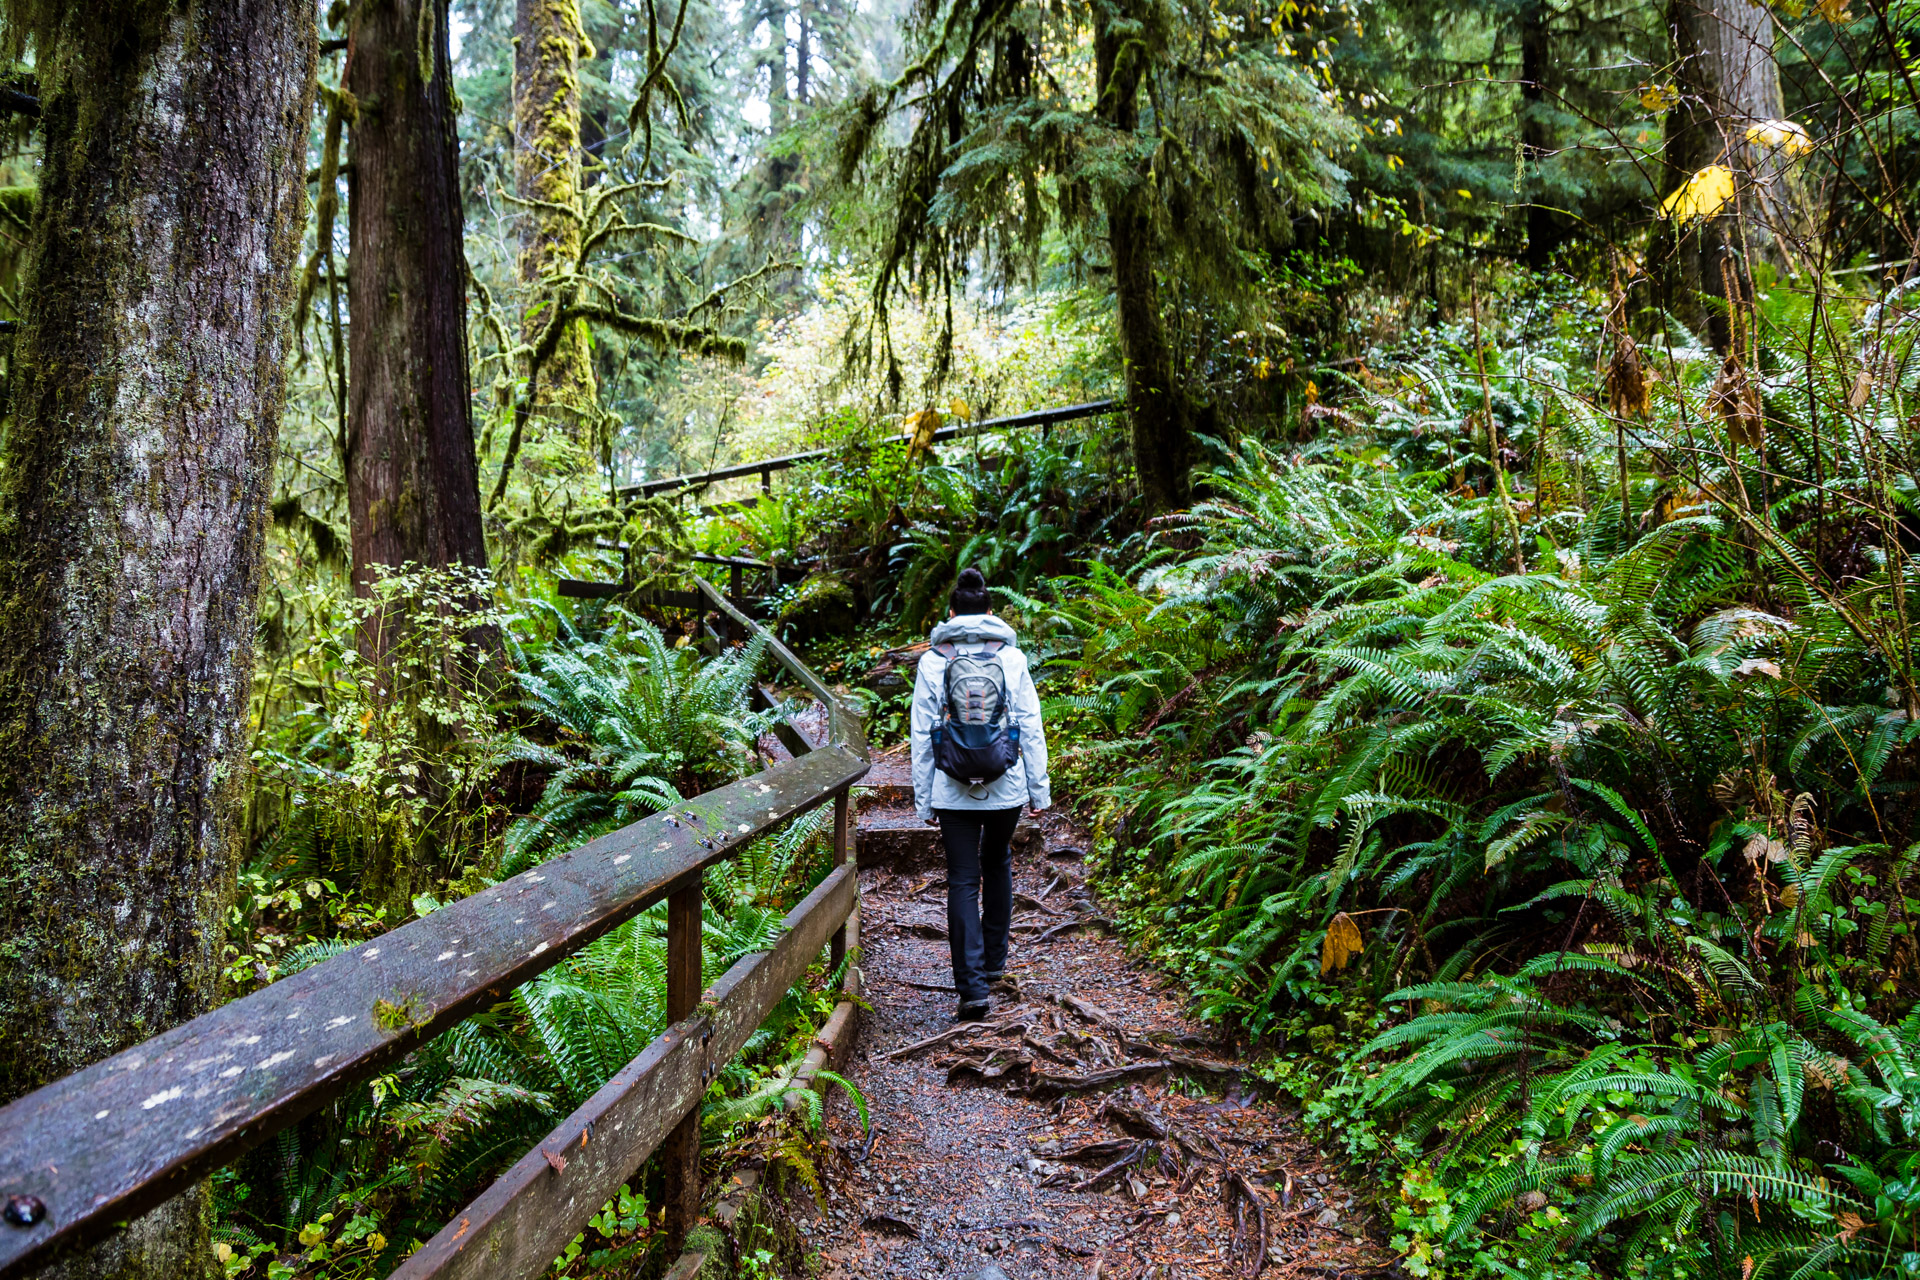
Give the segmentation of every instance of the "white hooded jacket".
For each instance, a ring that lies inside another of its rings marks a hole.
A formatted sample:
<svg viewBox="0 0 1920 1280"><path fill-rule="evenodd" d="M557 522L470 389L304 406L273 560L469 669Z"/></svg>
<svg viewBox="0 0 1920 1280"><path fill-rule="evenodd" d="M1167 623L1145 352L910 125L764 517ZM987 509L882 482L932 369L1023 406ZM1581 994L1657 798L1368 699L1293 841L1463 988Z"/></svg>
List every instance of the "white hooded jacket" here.
<svg viewBox="0 0 1920 1280"><path fill-rule="evenodd" d="M1016 646L1016 634L1006 622L990 614L959 615L935 625L929 640L934 645L951 643L961 652L979 652L991 641L1001 642L1000 661L1006 677L1012 722L1019 729L1020 757L1007 772L983 787L984 795L970 794L968 786L934 767L931 734L944 715L946 659L929 650L919 661L910 714L910 738L915 808L922 819L931 819L935 809L972 810L1007 810L1027 805L1037 810L1051 806L1047 748L1038 697L1025 656Z"/></svg>

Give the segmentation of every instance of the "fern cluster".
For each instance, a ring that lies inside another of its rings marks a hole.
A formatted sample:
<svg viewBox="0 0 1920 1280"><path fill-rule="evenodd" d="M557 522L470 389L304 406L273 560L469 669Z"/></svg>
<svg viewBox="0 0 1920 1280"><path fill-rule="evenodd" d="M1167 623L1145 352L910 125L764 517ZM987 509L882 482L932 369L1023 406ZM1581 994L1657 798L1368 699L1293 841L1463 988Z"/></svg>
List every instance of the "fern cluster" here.
<svg viewBox="0 0 1920 1280"><path fill-rule="evenodd" d="M1911 320L1889 312L1857 333L1839 322L1763 375L1769 450L1714 409L1716 359L1675 330L1646 406L1615 417L1582 356L1606 335L1561 321L1478 348L1458 329L1426 334L1355 381L1349 430L1285 449L1247 439L1224 451L1207 500L1163 527L1126 576L1098 567L1030 608L1079 637L1073 668L1053 677L1050 713L1097 722L1064 756L1061 771L1101 795L1108 881L1136 934L1194 982L1201 1011L1280 1045L1270 1074L1302 1092L1357 1156L1404 1169L1398 1240L1416 1274L1865 1275L1920 1262L1910 1071L1920 1046L1908 877L1916 853L1914 672L1905 608L1913 577L1897 533L1919 457L1904 410L1920 387Z"/></svg>

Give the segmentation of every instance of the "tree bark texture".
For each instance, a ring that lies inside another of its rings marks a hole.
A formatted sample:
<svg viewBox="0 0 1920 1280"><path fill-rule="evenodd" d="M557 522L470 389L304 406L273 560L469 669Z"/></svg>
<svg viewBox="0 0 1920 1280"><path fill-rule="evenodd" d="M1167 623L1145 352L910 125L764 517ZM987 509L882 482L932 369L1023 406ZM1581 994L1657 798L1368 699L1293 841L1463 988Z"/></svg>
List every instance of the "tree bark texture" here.
<svg viewBox="0 0 1920 1280"><path fill-rule="evenodd" d="M1521 146L1524 160L1535 169L1532 198L1527 205L1525 262L1534 269L1544 269L1566 236L1558 215L1538 202L1542 184L1537 169L1553 152L1551 82L1554 69L1549 25L1553 12L1548 0L1531 0L1520 13L1521 78L1522 86Z"/></svg>
<svg viewBox="0 0 1920 1280"><path fill-rule="evenodd" d="M552 290L542 302L541 281L574 272L582 243L581 97L577 63L594 52L582 29L578 0L518 0L515 19L514 120L516 187L520 199L535 203L521 211L521 277L528 287L530 302L522 320L524 341L531 347L538 341L552 315ZM590 423L597 396L585 321L573 321L540 371L534 413L578 439Z"/></svg>
<svg viewBox="0 0 1920 1280"><path fill-rule="evenodd" d="M311 0L102 3L53 6L36 39L46 145L15 362L14 419L0 456L0 1062L2 1102L204 1012L215 999L222 923L237 864L256 600L281 407L317 45ZM200 1276L209 1264L203 1195L192 1192L61 1270L96 1280Z"/></svg>
<svg viewBox="0 0 1920 1280"><path fill-rule="evenodd" d="M1783 211L1779 201L1784 188L1776 159L1746 142L1747 127L1759 121L1779 118L1785 110L1773 49L1774 31L1770 10L1754 0L1674 0L1668 13L1677 62L1679 100L1668 117L1665 155L1671 191L1708 164L1723 163L1736 175L1736 199L1725 213L1675 231L1669 280L1670 307L1691 327L1709 337L1717 349L1727 350L1732 336L1726 305L1728 280L1745 295L1750 257L1767 245Z"/></svg>
<svg viewBox="0 0 1920 1280"><path fill-rule="evenodd" d="M1110 184L1103 196L1111 251L1117 325L1127 380L1132 455L1148 510L1156 512L1184 507L1189 502L1192 458L1192 412L1180 387L1161 312L1157 274L1158 245L1148 175L1140 172L1130 184ZM1097 109L1109 127L1126 135L1138 132L1143 59L1139 33L1149 20L1143 6L1121 5L1105 17L1095 32ZM1140 13L1120 12L1138 6Z"/></svg>
<svg viewBox="0 0 1920 1280"><path fill-rule="evenodd" d="M367 592L379 566L486 566L470 403L465 318L466 272L446 0L364 0L356 7L344 78L357 108L349 192L349 417L346 461L354 579L358 590Z"/></svg>

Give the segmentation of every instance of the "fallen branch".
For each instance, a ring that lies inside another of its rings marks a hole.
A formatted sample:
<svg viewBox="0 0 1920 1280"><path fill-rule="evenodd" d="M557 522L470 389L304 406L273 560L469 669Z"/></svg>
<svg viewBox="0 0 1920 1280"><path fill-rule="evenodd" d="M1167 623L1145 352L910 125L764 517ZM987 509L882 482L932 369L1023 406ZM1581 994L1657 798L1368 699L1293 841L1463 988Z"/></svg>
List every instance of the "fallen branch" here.
<svg viewBox="0 0 1920 1280"><path fill-rule="evenodd" d="M893 1051L887 1055L889 1060L896 1060L927 1049L941 1045L971 1034L993 1029L992 1024L981 1022L963 1023L935 1035Z"/></svg>

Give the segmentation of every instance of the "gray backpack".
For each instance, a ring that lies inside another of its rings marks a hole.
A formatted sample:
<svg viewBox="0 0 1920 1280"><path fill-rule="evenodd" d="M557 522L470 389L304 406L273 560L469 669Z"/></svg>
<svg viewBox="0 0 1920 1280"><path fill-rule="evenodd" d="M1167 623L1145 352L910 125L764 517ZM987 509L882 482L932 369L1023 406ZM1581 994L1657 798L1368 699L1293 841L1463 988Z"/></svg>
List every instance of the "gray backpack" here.
<svg viewBox="0 0 1920 1280"><path fill-rule="evenodd" d="M1001 777L1019 758L1019 729L1013 724L1005 670L1001 657L1005 644L992 640L983 651L962 653L951 642L931 646L945 661L944 683L945 697L942 718L932 729L935 766L964 784L980 785Z"/></svg>

